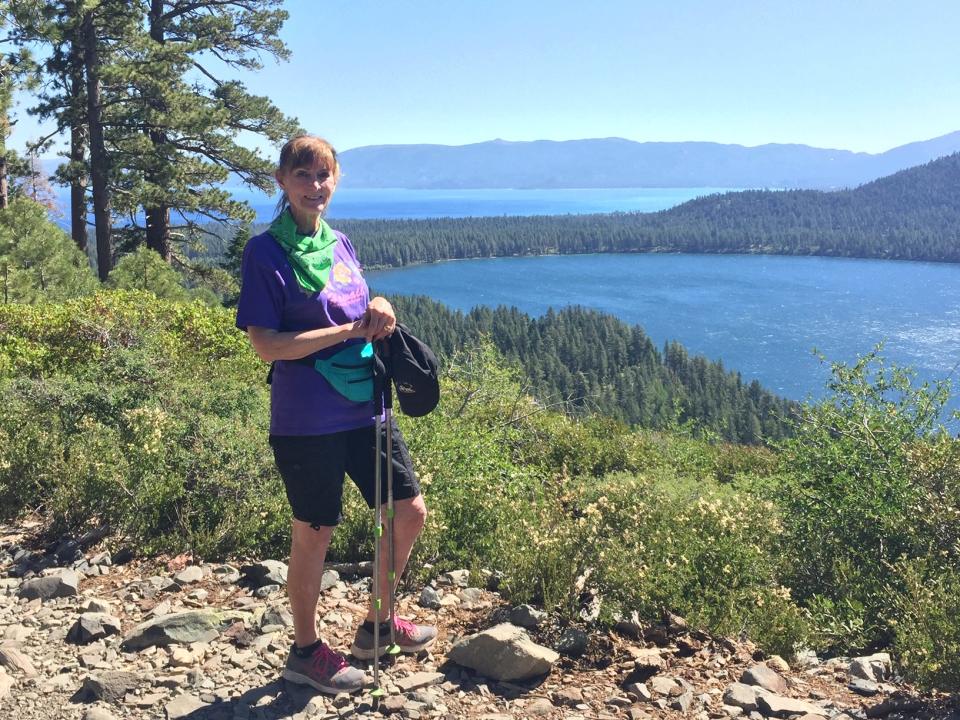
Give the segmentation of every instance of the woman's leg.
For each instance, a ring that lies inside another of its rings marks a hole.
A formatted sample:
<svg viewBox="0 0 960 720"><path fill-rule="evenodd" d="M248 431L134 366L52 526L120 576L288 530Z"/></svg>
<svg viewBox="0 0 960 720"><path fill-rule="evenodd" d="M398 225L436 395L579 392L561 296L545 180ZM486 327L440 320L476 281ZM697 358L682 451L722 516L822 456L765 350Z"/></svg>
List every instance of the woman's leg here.
<svg viewBox="0 0 960 720"><path fill-rule="evenodd" d="M291 549L287 580L287 590L294 622L295 643L297 647L307 647L318 640L317 629L317 608L320 592L325 556L334 527L320 526L316 529L309 524L299 520L293 520Z"/></svg>
<svg viewBox="0 0 960 720"><path fill-rule="evenodd" d="M414 544L425 523L427 512L422 494L415 497L394 502L394 549L396 566L395 570L394 589L398 583L409 558ZM388 563L389 553L387 533L385 531L380 541L381 562L379 587L383 588L380 614L376 612L375 605L372 601L366 617L368 621L378 620L385 621L389 614L389 604L386 597L390 587L388 576L389 570Z"/></svg>

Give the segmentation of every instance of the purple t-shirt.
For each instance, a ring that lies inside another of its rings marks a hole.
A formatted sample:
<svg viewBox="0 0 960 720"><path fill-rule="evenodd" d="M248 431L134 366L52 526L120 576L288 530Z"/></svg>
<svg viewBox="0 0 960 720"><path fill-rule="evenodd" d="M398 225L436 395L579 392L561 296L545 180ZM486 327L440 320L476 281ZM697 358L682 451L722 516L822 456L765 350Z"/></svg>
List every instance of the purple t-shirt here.
<svg viewBox="0 0 960 720"><path fill-rule="evenodd" d="M330 274L323 290L316 294L300 288L283 248L266 232L249 239L242 260L241 285L236 324L242 330L255 326L282 331L294 331L336 326L355 321L363 316L369 302L369 293L352 245L346 236L338 232ZM311 366L295 362L276 361L271 388L271 435L321 435L370 425L375 422L373 403L355 403L342 396ZM364 343L363 339L350 339L308 357L327 358L342 350L349 343Z"/></svg>

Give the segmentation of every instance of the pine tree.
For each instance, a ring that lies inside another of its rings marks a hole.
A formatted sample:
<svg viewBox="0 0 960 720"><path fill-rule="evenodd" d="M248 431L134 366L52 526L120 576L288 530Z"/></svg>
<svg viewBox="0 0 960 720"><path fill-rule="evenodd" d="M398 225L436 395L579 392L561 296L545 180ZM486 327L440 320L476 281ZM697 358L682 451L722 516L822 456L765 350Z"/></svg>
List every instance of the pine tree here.
<svg viewBox="0 0 960 720"><path fill-rule="evenodd" d="M236 142L239 133L252 133L277 143L298 131L297 122L284 116L267 98L252 96L240 81L222 79L207 60L215 57L220 70L259 70L261 54L285 60L289 52L276 36L288 14L279 9L280 0L149 0L145 29L121 65L140 102L127 108L109 136L115 153L124 159L125 170L120 180L125 192L124 208L133 227L141 231L148 245L169 261L174 240L187 241L200 232L198 219L249 223L255 217L247 204L233 200L222 186L231 179L262 189L272 188L272 161ZM145 227L139 228L138 209L142 207ZM188 71L195 71L196 80L187 81Z"/></svg>

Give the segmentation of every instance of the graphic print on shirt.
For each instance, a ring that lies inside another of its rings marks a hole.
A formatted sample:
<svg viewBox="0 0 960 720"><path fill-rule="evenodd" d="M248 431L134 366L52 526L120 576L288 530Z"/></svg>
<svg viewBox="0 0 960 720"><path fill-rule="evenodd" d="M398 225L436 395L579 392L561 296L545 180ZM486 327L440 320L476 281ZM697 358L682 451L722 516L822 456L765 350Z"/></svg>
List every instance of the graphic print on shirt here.
<svg viewBox="0 0 960 720"><path fill-rule="evenodd" d="M349 258L336 260L330 274L331 281L327 284L323 291L328 297L330 302L344 308L359 301L364 301L367 291L365 283L359 270Z"/></svg>

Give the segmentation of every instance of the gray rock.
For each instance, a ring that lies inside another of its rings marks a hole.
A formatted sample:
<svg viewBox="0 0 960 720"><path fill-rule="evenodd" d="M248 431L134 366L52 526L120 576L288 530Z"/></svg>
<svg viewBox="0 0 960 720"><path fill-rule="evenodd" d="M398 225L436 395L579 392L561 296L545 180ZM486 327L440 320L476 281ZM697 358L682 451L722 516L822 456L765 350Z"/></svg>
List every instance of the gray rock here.
<svg viewBox="0 0 960 720"><path fill-rule="evenodd" d="M580 657L586 652L588 643L588 637L587 633L577 628L568 628L561 636L558 641L555 649L562 654L571 657Z"/></svg>
<svg viewBox="0 0 960 720"><path fill-rule="evenodd" d="M778 694L782 694L788 692L788 687L786 681L775 671L764 665L756 665L744 671L739 682L749 685L758 686L770 692Z"/></svg>
<svg viewBox="0 0 960 720"><path fill-rule="evenodd" d="M105 708L95 706L87 709L83 716L83 720L117 720L116 716L107 709Z"/></svg>
<svg viewBox="0 0 960 720"><path fill-rule="evenodd" d="M655 676L649 680L647 684L650 690L660 695L672 695L679 685L674 678L659 676Z"/></svg>
<svg viewBox="0 0 960 720"><path fill-rule="evenodd" d="M552 702L545 698L539 698L534 700L524 707L524 711L527 716L532 717L546 716L552 714L554 710L554 706Z"/></svg>
<svg viewBox="0 0 960 720"><path fill-rule="evenodd" d="M463 603L464 607L469 608L479 605L483 600L483 591L478 588L467 587L460 590L457 593Z"/></svg>
<svg viewBox="0 0 960 720"><path fill-rule="evenodd" d="M337 584L340 580L340 575L336 570L328 569L323 572L321 580L321 592L324 592Z"/></svg>
<svg viewBox="0 0 960 720"><path fill-rule="evenodd" d="M904 692L898 691L893 695L885 699L876 705L866 708L865 714L869 718L879 718L894 713L902 715L907 715L921 710L926 705L923 701Z"/></svg>
<svg viewBox="0 0 960 720"><path fill-rule="evenodd" d="M96 700L102 700L109 703L120 703L126 694L136 688L142 679L137 673L126 671L108 671L97 675L91 675L84 679L82 690L89 697Z"/></svg>
<svg viewBox="0 0 960 720"><path fill-rule="evenodd" d="M21 585L18 593L20 597L28 599L38 599L45 600L62 597L78 596L79 576L74 570L65 570L57 574L24 581Z"/></svg>
<svg viewBox="0 0 960 720"><path fill-rule="evenodd" d="M109 602L101 599L94 598L90 598L81 605L81 610L84 612L99 613L111 613L112 608Z"/></svg>
<svg viewBox="0 0 960 720"><path fill-rule="evenodd" d="M11 645L0 644L0 665L12 671L18 671L28 678L33 678L38 676L38 671L28 656L21 650Z"/></svg>
<svg viewBox="0 0 960 720"><path fill-rule="evenodd" d="M230 565L225 564L214 567L213 574L219 583L224 584L229 584L238 582L241 578L239 570Z"/></svg>
<svg viewBox="0 0 960 720"><path fill-rule="evenodd" d="M394 681L396 685L402 693L407 693L422 688L442 683L445 678L444 673L430 672L419 672L406 677L400 678Z"/></svg>
<svg viewBox="0 0 960 720"><path fill-rule="evenodd" d="M624 690L629 693L644 701L650 701L653 697L651 692L645 683L633 682L624 686Z"/></svg>
<svg viewBox="0 0 960 720"><path fill-rule="evenodd" d="M692 691L686 691L673 699L670 703L670 708L686 714L692 705L694 697Z"/></svg>
<svg viewBox="0 0 960 720"><path fill-rule="evenodd" d="M739 683L733 683L725 691L723 697L723 702L725 705L738 707L747 712L757 711L758 707L757 699L759 694L764 693L763 689L756 686Z"/></svg>
<svg viewBox="0 0 960 720"><path fill-rule="evenodd" d="M180 585L186 585L198 582L203 579L203 572L202 568L196 565L189 565L173 576L174 581Z"/></svg>
<svg viewBox="0 0 960 720"><path fill-rule="evenodd" d="M81 615L70 629L67 636L67 641L79 644L86 644L111 635L121 634L121 621L117 618L105 613L88 612Z"/></svg>
<svg viewBox="0 0 960 720"><path fill-rule="evenodd" d="M286 564L275 560L265 560L260 562L248 565L244 565L240 569L241 574L256 587L260 587L273 584L282 586L286 584L287 571L288 569Z"/></svg>
<svg viewBox="0 0 960 720"><path fill-rule="evenodd" d="M281 586L277 584L267 584L259 587L254 590L254 596L261 599L264 599L280 591Z"/></svg>
<svg viewBox="0 0 960 720"><path fill-rule="evenodd" d="M456 642L447 654L448 659L463 666L474 669L486 677L502 681L521 680L547 674L559 658L558 654L551 649L538 645L531 640L524 630L508 623L503 623L485 631L462 639Z"/></svg>
<svg viewBox="0 0 960 720"><path fill-rule="evenodd" d="M271 607L265 611L261 620L260 625L262 631L267 627L293 627L293 618L291 613L283 607Z"/></svg>
<svg viewBox="0 0 960 720"><path fill-rule="evenodd" d="M208 703L203 702L200 698L191 694L181 694L174 698L164 706L167 718L167 720L179 720L207 707Z"/></svg>
<svg viewBox="0 0 960 720"><path fill-rule="evenodd" d="M126 634L122 644L124 650L137 650L156 645L186 644L194 642L208 642L216 638L222 630L237 620L249 620L248 614L236 611L223 611L211 609L175 613L152 619L139 625Z"/></svg>
<svg viewBox="0 0 960 720"><path fill-rule="evenodd" d="M763 715L781 718L807 714L825 717L829 716L829 711L821 707L805 701L769 693L765 693L757 696L758 708Z"/></svg>
<svg viewBox="0 0 960 720"><path fill-rule="evenodd" d="M546 616L545 612L536 609L529 605L525 604L516 607L512 609L509 617L509 622L517 626L528 629L533 629L537 628Z"/></svg>
<svg viewBox="0 0 960 720"><path fill-rule="evenodd" d="M437 609L441 608L440 595L437 590L429 586L425 586L421 592L418 602L418 604L422 607L430 609Z"/></svg>
<svg viewBox="0 0 960 720"><path fill-rule="evenodd" d="M815 651L808 649L804 649L795 654L794 659L796 666L802 669L806 669L818 666L820 661Z"/></svg>
<svg viewBox="0 0 960 720"><path fill-rule="evenodd" d="M891 672L891 661L889 653L877 653L873 655L858 657L851 661L848 670L851 676L855 678L859 678L873 682L881 682L887 679Z"/></svg>
<svg viewBox="0 0 960 720"><path fill-rule="evenodd" d="M468 587L470 578L470 571L465 569L460 569L441 574L438 579L438 584L464 588Z"/></svg>
<svg viewBox="0 0 960 720"><path fill-rule="evenodd" d="M9 694L15 682L14 678L7 674L6 671L0 668L0 701L6 698Z"/></svg>
<svg viewBox="0 0 960 720"><path fill-rule="evenodd" d="M871 697L877 695L880 691L879 685L874 682L860 678L855 678L848 684L848 688L852 691L864 697Z"/></svg>

